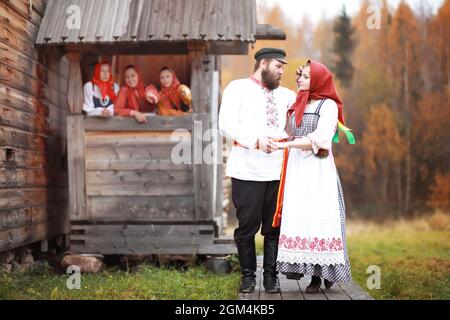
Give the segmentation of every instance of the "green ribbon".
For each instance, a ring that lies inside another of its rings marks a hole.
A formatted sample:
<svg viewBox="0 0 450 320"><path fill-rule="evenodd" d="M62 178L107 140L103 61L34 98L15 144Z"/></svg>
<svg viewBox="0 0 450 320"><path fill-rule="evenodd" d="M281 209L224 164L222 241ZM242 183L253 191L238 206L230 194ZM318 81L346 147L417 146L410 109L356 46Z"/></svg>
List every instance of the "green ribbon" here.
<svg viewBox="0 0 450 320"><path fill-rule="evenodd" d="M338 132L341 131L345 134L349 143L350 144L354 145L356 141L354 136L350 129L344 125L339 121L338 122L338 129L336 129L336 131L332 141L334 142L332 143L339 143L339 137Z"/></svg>

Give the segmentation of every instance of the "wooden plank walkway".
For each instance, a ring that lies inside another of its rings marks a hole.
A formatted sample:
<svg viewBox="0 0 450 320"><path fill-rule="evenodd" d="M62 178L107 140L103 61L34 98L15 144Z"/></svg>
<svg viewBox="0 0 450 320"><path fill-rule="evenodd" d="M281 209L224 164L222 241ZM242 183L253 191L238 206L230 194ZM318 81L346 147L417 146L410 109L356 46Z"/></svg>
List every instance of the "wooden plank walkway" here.
<svg viewBox="0 0 450 320"><path fill-rule="evenodd" d="M306 293L306 288L310 282L310 276L304 276L300 281L287 279L284 275L279 274L281 293L277 294L269 294L264 291L262 280L262 256L258 256L257 262L258 266L256 274L257 275L255 292L246 294L244 293L239 293L238 300L373 300L375 299L365 292L354 282L335 284L331 289L325 289L323 283L319 292L315 294Z"/></svg>

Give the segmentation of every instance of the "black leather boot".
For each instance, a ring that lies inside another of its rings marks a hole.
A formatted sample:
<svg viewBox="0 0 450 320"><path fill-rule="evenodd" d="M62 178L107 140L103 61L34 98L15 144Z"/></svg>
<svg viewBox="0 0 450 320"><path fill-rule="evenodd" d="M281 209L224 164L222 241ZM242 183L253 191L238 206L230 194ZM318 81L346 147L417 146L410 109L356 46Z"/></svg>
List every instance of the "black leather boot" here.
<svg viewBox="0 0 450 320"><path fill-rule="evenodd" d="M330 289L334 284L334 282L330 281L326 279L325 278L324 283L326 289Z"/></svg>
<svg viewBox="0 0 450 320"><path fill-rule="evenodd" d="M281 291L280 288L278 276L277 277L276 265L278 249L278 237L270 237L266 236L264 239L264 245L263 268L264 269L263 276L263 283L266 293L278 293Z"/></svg>
<svg viewBox="0 0 450 320"><path fill-rule="evenodd" d="M306 291L308 293L316 293L320 290L321 282L321 278L317 276L312 276L311 281L311 283L307 286Z"/></svg>
<svg viewBox="0 0 450 320"><path fill-rule="evenodd" d="M238 251L238 255L240 264L241 272L241 285L239 291L243 293L251 293L255 291L256 282L256 278L255 274L256 270L256 256L255 243L254 238L250 238L246 239L235 239Z"/></svg>

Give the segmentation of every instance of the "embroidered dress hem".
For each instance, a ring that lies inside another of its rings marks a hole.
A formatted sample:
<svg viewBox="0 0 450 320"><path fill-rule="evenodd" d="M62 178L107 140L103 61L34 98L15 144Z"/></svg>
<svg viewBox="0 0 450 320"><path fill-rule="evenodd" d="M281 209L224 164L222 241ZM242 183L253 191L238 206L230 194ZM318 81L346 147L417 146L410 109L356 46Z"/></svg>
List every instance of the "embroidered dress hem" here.
<svg viewBox="0 0 450 320"><path fill-rule="evenodd" d="M340 263L337 264L321 263L305 261L297 261L295 258L295 253L292 253L288 256L287 252L283 255L283 249L279 248L277 260L277 271L284 273L284 272L301 273L305 275L316 276L323 278L336 283L352 281L351 269L348 256L346 241L342 242L344 254L344 264ZM340 220L342 239L346 239L345 220L345 205L343 192L341 183L338 174L337 179L339 204Z"/></svg>
<svg viewBox="0 0 450 320"><path fill-rule="evenodd" d="M305 264L307 263L298 264L300 263L293 263L295 264L279 261L277 263L277 270L282 273L286 272L297 273L301 273L305 275L316 276L336 283L340 283L352 281L351 275L348 271L349 266L341 264L333 265Z"/></svg>
<svg viewBox="0 0 450 320"><path fill-rule="evenodd" d="M290 251L279 248L278 253L278 260L285 262L292 263L290 264L300 263L326 265L345 264L345 259L343 256L342 252L330 253L322 253L306 252Z"/></svg>

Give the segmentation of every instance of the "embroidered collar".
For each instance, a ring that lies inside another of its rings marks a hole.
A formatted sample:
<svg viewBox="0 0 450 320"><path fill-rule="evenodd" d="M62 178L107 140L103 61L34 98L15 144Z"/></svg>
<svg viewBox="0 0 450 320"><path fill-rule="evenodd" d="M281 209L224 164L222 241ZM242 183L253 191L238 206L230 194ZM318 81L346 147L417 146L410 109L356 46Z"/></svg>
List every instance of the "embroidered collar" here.
<svg viewBox="0 0 450 320"><path fill-rule="evenodd" d="M262 83L263 82L257 79L252 75L249 78L249 79L257 84L263 88L270 91L274 91L270 89L267 86Z"/></svg>

